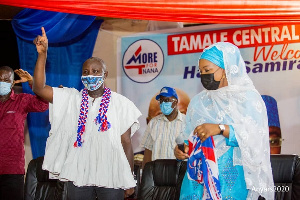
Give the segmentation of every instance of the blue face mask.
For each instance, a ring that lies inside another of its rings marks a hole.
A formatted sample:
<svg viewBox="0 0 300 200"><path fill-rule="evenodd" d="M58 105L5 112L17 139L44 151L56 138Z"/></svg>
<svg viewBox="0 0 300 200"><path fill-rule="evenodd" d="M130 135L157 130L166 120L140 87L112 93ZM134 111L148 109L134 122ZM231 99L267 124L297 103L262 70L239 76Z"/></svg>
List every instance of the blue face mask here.
<svg viewBox="0 0 300 200"><path fill-rule="evenodd" d="M88 90L93 91L98 90L96 89L100 88L104 81L104 76L94 76L91 75L87 76L82 76L81 79L83 84Z"/></svg>
<svg viewBox="0 0 300 200"><path fill-rule="evenodd" d="M166 115L170 115L174 109L173 107L172 109L172 103L174 102L163 102L160 104L160 108L163 114Z"/></svg>
<svg viewBox="0 0 300 200"><path fill-rule="evenodd" d="M0 95L3 96L9 94L11 90L12 83L4 82L0 82Z"/></svg>

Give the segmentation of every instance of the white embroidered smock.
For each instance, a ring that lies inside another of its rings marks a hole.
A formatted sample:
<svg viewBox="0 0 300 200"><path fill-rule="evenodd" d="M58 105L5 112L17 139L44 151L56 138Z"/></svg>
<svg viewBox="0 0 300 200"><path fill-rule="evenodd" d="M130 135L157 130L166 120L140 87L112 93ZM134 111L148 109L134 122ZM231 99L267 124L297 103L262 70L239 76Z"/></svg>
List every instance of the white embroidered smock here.
<svg viewBox="0 0 300 200"><path fill-rule="evenodd" d="M82 96L82 93L73 88L53 88L53 102L49 107L49 117L51 125L51 129L46 144L46 150L44 158L43 169L49 171L51 175L63 181L71 181L77 186L95 186L108 188L123 189L134 188L136 184L132 175L130 166L121 143L121 136L131 127L131 135L135 133L139 127L138 117L142 115L133 103L125 97L112 91L108 110L106 114L108 121L111 125L111 128L104 132L98 131L99 125L96 125L94 121L99 112L101 97L94 99L88 96L89 102L88 114L86 124L85 131L82 136L83 143L81 148L72 146L76 140L77 135L78 121Z"/></svg>

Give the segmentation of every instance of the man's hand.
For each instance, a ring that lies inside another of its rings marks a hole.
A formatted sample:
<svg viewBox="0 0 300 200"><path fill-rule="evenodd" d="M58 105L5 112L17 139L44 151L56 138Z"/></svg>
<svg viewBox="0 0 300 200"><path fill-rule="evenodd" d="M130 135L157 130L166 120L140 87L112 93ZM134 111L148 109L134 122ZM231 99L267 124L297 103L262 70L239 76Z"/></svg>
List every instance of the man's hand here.
<svg viewBox="0 0 300 200"><path fill-rule="evenodd" d="M184 152L181 151L178 147L178 146L177 144L174 150L174 154L176 158L180 160L184 160L190 156L187 154L187 153L189 149L189 148L188 146L184 144Z"/></svg>
<svg viewBox="0 0 300 200"><path fill-rule="evenodd" d="M37 51L39 54L46 53L48 48L48 41L44 27L41 28L42 32L42 36L38 35L34 40L33 42L36 46Z"/></svg>
<svg viewBox="0 0 300 200"><path fill-rule="evenodd" d="M28 72L21 69L18 69L14 71L20 78L20 80L16 80L15 83L23 83L28 82L31 86L33 83L33 78Z"/></svg>
<svg viewBox="0 0 300 200"><path fill-rule="evenodd" d="M130 196L134 193L134 188L131 188L126 190L125 189L124 198L126 198Z"/></svg>

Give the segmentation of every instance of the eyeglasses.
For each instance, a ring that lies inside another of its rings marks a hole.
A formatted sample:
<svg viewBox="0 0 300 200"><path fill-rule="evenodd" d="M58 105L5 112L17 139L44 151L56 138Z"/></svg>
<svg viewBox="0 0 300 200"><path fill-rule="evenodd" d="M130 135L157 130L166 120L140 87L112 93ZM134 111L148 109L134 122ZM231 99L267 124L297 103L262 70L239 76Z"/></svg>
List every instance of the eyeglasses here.
<svg viewBox="0 0 300 200"><path fill-rule="evenodd" d="M160 104L163 102L175 102L176 100L175 99L167 98L163 99L161 98L158 100Z"/></svg>
<svg viewBox="0 0 300 200"><path fill-rule="evenodd" d="M282 141L284 141L284 139L278 137L274 138L269 137L271 138L269 138L270 146L271 147L280 147L282 145Z"/></svg>

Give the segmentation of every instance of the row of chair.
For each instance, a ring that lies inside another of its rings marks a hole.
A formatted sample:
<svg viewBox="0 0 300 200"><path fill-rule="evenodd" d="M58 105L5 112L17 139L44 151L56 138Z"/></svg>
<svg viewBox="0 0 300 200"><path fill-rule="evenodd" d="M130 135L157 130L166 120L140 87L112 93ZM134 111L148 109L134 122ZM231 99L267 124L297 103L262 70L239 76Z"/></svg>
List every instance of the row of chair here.
<svg viewBox="0 0 300 200"><path fill-rule="evenodd" d="M180 162L170 159L162 159L147 163L144 168L141 181L136 189L138 194L137 197L138 200L175 200L179 199L181 185L186 169L186 162ZM271 162L275 187L277 187L275 194L275 200L300 200L300 158L296 155L271 155ZM31 161L29 164L26 175L25 184L25 200L62 200L66 199L67 190L64 183L56 180L49 179L49 172L42 170L43 157L40 157Z"/></svg>

